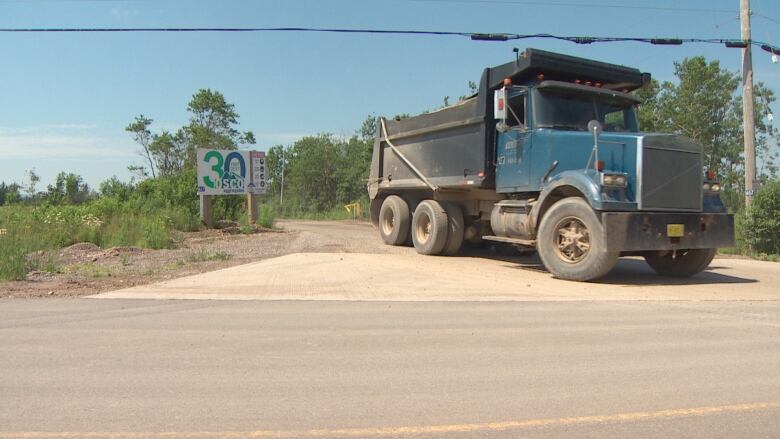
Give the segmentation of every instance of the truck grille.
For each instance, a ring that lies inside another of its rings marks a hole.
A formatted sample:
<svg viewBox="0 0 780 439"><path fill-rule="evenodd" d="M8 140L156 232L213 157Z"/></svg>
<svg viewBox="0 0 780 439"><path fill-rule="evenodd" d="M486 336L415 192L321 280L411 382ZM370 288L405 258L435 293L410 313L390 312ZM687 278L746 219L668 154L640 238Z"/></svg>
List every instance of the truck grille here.
<svg viewBox="0 0 780 439"><path fill-rule="evenodd" d="M702 207L702 149L700 145L682 137L669 135L649 135L642 138L640 156L641 160L639 165L640 173L639 208L645 210L685 210L700 211Z"/></svg>

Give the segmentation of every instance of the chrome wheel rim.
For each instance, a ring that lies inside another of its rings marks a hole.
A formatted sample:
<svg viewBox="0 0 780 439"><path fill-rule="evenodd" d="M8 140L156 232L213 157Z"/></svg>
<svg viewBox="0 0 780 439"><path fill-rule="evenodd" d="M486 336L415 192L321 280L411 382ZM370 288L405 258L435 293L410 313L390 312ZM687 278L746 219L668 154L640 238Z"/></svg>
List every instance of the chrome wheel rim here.
<svg viewBox="0 0 780 439"><path fill-rule="evenodd" d="M589 230L579 218L573 217L568 217L558 222L555 228L554 241L554 248L557 256L565 262L573 264L580 262L587 257L591 248L591 242Z"/></svg>

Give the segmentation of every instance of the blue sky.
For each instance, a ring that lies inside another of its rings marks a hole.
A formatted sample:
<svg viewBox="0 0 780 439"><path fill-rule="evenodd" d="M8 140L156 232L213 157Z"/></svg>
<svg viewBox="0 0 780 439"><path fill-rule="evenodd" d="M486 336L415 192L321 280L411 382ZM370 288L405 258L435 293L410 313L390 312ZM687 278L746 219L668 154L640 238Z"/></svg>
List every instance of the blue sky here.
<svg viewBox="0 0 780 439"><path fill-rule="evenodd" d="M661 80L672 80L673 61L697 54L719 60L730 70L739 70L740 51L716 45L687 44L683 46L661 47L632 43L616 43L581 46L572 43L535 40L499 43L471 41L467 38L281 33L0 34L0 51L3 55L0 84L0 180L21 182L32 167L41 176L43 187L61 170L79 173L93 186L113 175L128 179L127 165L143 163L131 138L123 129L140 112L154 119L153 130L174 129L187 122L186 103L199 88L219 89L240 113L241 130L254 130L261 150L279 143L287 144L304 135L326 132L347 136L355 131L368 114L414 113L440 106L443 97L464 95L468 80L478 80L483 68L513 59L512 47L535 47L637 67ZM547 33L570 35L739 38L738 0L639 1L593 0L528 1L516 0L362 0L212 1L0 0L0 27L278 27L329 27L438 30L477 32ZM754 50L755 77L780 93L780 64L773 64L768 53ZM780 45L780 23L753 16L753 38ZM753 12L780 21L780 8L775 0L752 0ZM680 8L706 10L691 13Z"/></svg>

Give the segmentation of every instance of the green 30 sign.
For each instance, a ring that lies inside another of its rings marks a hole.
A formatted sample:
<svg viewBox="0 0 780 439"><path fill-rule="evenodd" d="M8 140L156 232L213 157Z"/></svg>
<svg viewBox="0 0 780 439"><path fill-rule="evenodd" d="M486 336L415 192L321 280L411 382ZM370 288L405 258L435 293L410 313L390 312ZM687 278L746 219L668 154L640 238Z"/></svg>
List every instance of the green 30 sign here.
<svg viewBox="0 0 780 439"><path fill-rule="evenodd" d="M217 195L255 193L265 193L265 156L264 152L249 151L199 149L197 154L198 170L198 193L205 195Z"/></svg>

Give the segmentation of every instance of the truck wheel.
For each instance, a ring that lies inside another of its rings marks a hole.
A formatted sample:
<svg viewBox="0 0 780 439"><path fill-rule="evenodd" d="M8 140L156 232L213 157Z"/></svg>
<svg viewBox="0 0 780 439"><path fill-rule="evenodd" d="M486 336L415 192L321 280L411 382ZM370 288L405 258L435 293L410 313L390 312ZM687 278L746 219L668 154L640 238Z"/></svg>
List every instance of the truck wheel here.
<svg viewBox="0 0 780 439"><path fill-rule="evenodd" d="M463 214L460 206L455 203L443 203L443 206L447 215L448 223L448 231L447 238L442 255L452 255L457 254L461 247L463 242L465 226Z"/></svg>
<svg viewBox="0 0 780 439"><path fill-rule="evenodd" d="M675 253L671 251L657 251L647 252L643 255L646 261L658 274L667 276L680 277L688 277L699 273L705 269L712 261L716 253L716 249L691 249L689 250L679 250Z"/></svg>
<svg viewBox="0 0 780 439"><path fill-rule="evenodd" d="M443 207L437 202L433 200L424 200L418 205L413 214L411 231L414 247L418 253L429 255L437 255L441 253L447 241L448 231L448 224L447 215Z"/></svg>
<svg viewBox="0 0 780 439"><path fill-rule="evenodd" d="M406 241L410 231L410 213L407 203L401 198L392 194L386 198L382 204L379 216L379 229L381 237L386 244L393 245L403 245Z"/></svg>
<svg viewBox="0 0 780 439"><path fill-rule="evenodd" d="M555 203L543 216L537 236L537 249L544 266L557 278L569 280L584 281L594 280L607 274L617 262L619 253L606 251L603 242L603 227L595 213L585 200L578 198L566 198Z"/></svg>

